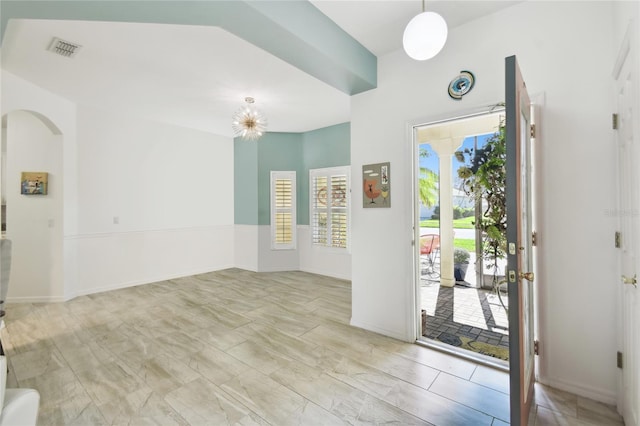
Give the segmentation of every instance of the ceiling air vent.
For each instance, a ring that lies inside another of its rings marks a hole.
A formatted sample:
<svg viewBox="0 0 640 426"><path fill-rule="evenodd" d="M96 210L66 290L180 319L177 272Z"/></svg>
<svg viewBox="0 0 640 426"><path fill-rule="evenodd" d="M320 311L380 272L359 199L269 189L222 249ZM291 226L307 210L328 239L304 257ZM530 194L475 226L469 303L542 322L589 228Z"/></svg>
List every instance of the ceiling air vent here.
<svg viewBox="0 0 640 426"><path fill-rule="evenodd" d="M81 47L80 45L70 42L54 37L51 42L47 50L65 57L73 58L78 51Z"/></svg>

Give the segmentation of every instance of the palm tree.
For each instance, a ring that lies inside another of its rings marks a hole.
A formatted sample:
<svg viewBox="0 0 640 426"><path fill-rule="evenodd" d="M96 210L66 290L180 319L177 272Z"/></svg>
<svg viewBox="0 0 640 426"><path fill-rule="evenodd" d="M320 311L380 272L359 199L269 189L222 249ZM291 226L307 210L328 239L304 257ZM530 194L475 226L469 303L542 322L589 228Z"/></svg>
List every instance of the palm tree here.
<svg viewBox="0 0 640 426"><path fill-rule="evenodd" d="M430 169L421 167L419 171L419 194L420 202L427 207L432 207L438 204L438 175Z"/></svg>
<svg viewBox="0 0 640 426"><path fill-rule="evenodd" d="M418 188L420 203L427 207L432 207L438 204L438 187L439 175L428 168L420 167L419 172L419 186ZM427 157L431 154L426 149L421 147L419 151L419 157Z"/></svg>

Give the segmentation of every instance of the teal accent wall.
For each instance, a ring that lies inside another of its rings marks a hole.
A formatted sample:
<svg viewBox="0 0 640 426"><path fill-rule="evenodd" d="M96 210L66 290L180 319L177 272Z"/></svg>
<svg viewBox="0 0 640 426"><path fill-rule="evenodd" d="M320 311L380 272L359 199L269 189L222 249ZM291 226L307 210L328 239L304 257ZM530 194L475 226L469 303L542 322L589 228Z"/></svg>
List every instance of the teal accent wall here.
<svg viewBox="0 0 640 426"><path fill-rule="evenodd" d="M270 171L296 171L297 191L296 196L299 208L300 188L298 180L302 171L302 134L298 133L265 133L256 143L258 146L258 222L259 225L270 225Z"/></svg>
<svg viewBox="0 0 640 426"><path fill-rule="evenodd" d="M241 224L254 225L258 223L258 145L254 142L246 141L239 139L234 139L234 146L234 224ZM218 184L230 184L223 181Z"/></svg>
<svg viewBox="0 0 640 426"><path fill-rule="evenodd" d="M309 184L308 175L309 169L350 165L350 123L344 123L304 133L282 133L268 132L256 142L245 141L237 137L234 141L234 211L236 224L263 225L270 225L270 171L296 171L297 224L309 225Z"/></svg>
<svg viewBox="0 0 640 426"><path fill-rule="evenodd" d="M299 192L297 218L298 224L305 225L309 225L309 170L312 169L350 165L350 122L340 124L307 132L303 134L303 162L304 166L303 171L297 178L298 186L303 188L303 192Z"/></svg>
<svg viewBox="0 0 640 426"><path fill-rule="evenodd" d="M304 149L303 156L303 160L306 170L317 168L340 166L350 165L350 124L348 122L303 133L303 143Z"/></svg>

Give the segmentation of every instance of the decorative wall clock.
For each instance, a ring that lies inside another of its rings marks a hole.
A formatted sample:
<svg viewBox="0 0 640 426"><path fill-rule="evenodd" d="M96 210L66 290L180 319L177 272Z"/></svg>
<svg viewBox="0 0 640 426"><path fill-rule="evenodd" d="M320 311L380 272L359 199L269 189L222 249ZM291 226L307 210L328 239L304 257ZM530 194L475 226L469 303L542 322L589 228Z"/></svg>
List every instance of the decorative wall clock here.
<svg viewBox="0 0 640 426"><path fill-rule="evenodd" d="M473 87L475 83L475 78L472 72L462 70L460 74L453 78L449 84L448 89L448 93L451 98L457 100L461 100L463 96L470 92Z"/></svg>

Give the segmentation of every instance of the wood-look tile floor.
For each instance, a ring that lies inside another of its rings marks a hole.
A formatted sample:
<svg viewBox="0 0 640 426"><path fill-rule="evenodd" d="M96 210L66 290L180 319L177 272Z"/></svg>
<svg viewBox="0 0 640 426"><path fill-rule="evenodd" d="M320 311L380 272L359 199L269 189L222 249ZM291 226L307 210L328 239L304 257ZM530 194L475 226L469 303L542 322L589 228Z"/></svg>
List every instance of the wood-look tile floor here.
<svg viewBox="0 0 640 426"><path fill-rule="evenodd" d="M1 334L9 362L8 387L35 387L41 395L38 425L218 425L231 424L314 425L365 424L504 425L509 419L508 374L414 344L406 343L349 326L351 311L351 290L349 282L301 272L257 273L232 269L80 297L64 303L9 305ZM612 407L540 386L537 391L537 425L585 425L622 424Z"/></svg>

